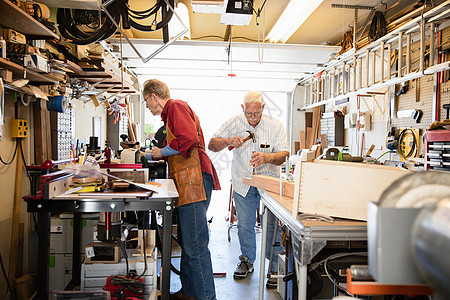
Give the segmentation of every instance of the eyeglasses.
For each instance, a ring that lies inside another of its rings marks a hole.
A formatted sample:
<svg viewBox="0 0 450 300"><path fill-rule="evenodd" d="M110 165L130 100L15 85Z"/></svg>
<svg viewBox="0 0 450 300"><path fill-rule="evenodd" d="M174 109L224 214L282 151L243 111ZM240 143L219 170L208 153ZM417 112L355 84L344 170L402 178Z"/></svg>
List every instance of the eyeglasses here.
<svg viewBox="0 0 450 300"><path fill-rule="evenodd" d="M253 115L255 117L260 117L262 115L262 111L253 112L252 114L252 112L248 112L244 111L244 115L247 117L251 117Z"/></svg>
<svg viewBox="0 0 450 300"><path fill-rule="evenodd" d="M142 99L142 104L146 104L148 99L152 96L148 96L147 98L144 97L143 101Z"/></svg>

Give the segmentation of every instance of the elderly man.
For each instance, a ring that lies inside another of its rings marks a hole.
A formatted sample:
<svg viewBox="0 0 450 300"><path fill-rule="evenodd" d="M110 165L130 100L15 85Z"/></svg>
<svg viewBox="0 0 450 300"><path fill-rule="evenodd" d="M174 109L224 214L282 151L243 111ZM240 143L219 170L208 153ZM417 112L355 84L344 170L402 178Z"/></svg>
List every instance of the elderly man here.
<svg viewBox="0 0 450 300"><path fill-rule="evenodd" d="M198 117L185 101L170 99L169 89L166 84L153 78L144 83L143 96L147 107L153 115L160 115L167 131L167 135L163 148L154 147L151 152L151 158L156 159L167 158L169 167L169 176L174 179L179 195L179 200L176 206L178 221L178 241L182 250L181 259L181 277L182 288L173 299L204 299L212 300L216 299L210 252L208 248L209 236L206 213L210 202L212 189L221 189L214 166L205 151L205 144L203 134Z"/></svg>
<svg viewBox="0 0 450 300"><path fill-rule="evenodd" d="M255 227L257 210L261 197L260 195L263 191L243 183L243 177L250 177L252 173L277 177L279 173L279 167L289 154L289 150L286 133L280 121L263 113L265 104L262 95L256 92L250 92L245 95L242 107L243 113L231 118L223 124L210 141L208 147L212 151L217 152L229 146L234 146L231 170L233 191L238 223L238 234L241 252L238 265L234 273L234 279L244 278L253 271L253 266L256 256L256 244ZM271 272L277 272L278 254L283 252L281 244L281 234L277 234L277 241L279 246L275 247ZM268 231L268 236L272 237L274 228L275 218L273 214L269 212ZM247 130L252 131L256 137L257 143L243 141ZM266 285L269 289L276 287L276 279L270 279ZM271 247L271 240L269 237L266 256L268 259Z"/></svg>

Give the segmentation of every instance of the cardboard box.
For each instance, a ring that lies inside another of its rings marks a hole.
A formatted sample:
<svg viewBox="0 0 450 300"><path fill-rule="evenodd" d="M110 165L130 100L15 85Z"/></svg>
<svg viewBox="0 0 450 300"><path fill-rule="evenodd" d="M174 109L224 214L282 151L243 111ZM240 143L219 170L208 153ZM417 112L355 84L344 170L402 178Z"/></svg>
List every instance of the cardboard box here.
<svg viewBox="0 0 450 300"><path fill-rule="evenodd" d="M9 42L7 42L6 45L6 52L8 56L15 55L15 56L19 55L30 54L33 48L31 46L24 44L20 44Z"/></svg>
<svg viewBox="0 0 450 300"><path fill-rule="evenodd" d="M12 29L1 29L1 33L3 37L3 39L7 42L17 43L22 44L26 44L26 38L23 34L16 31Z"/></svg>
<svg viewBox="0 0 450 300"><path fill-rule="evenodd" d="M48 73L49 71L49 66L48 62L46 58L40 55L36 54L29 54L23 57L23 64L26 68L39 72Z"/></svg>
<svg viewBox="0 0 450 300"><path fill-rule="evenodd" d="M13 74L10 70L4 69L0 69L0 77L6 82L12 82L13 80Z"/></svg>

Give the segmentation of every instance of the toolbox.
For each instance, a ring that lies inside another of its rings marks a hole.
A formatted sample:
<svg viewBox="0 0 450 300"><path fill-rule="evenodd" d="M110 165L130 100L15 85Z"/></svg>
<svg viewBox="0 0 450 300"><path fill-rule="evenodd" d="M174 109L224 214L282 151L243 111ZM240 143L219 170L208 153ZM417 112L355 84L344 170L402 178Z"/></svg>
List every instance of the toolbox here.
<svg viewBox="0 0 450 300"><path fill-rule="evenodd" d="M425 132L425 170L431 170L450 171L450 130L433 130Z"/></svg>

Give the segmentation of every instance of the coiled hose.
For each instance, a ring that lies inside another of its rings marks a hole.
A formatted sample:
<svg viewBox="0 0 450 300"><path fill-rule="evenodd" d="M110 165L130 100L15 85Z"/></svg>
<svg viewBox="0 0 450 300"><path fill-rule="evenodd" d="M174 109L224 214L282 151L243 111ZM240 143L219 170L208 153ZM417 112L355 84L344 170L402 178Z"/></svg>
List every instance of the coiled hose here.
<svg viewBox="0 0 450 300"><path fill-rule="evenodd" d="M167 26L173 15L173 11L168 8L164 0L157 0L155 5L143 11L137 11L129 9L128 0L113 0L108 4L106 8L109 13L118 25L121 21L124 29L134 28L141 31L153 31L161 29ZM80 45L85 45L89 44L110 38L116 31L117 29L113 22L102 11L101 16L101 20L105 20L103 24L93 32L81 30L78 20L81 19L73 14L81 14L80 10L75 10L63 8L59 8L57 12L57 21L59 25L60 34L65 38L70 40L74 43ZM152 17L154 14L156 24L148 25L143 25L136 21ZM160 9L162 12L162 20L156 23L157 14ZM174 7L174 0L169 0L169 4Z"/></svg>

